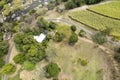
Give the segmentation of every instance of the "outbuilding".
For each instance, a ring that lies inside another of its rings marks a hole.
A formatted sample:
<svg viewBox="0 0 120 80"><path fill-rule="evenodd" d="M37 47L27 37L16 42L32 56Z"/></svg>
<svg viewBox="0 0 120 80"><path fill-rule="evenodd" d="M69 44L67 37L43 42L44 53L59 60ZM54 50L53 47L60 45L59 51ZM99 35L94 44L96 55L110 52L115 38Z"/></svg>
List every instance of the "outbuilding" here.
<svg viewBox="0 0 120 80"><path fill-rule="evenodd" d="M42 43L43 41L44 39L45 41L46 35L42 33L38 36L34 36L34 38L37 42Z"/></svg>

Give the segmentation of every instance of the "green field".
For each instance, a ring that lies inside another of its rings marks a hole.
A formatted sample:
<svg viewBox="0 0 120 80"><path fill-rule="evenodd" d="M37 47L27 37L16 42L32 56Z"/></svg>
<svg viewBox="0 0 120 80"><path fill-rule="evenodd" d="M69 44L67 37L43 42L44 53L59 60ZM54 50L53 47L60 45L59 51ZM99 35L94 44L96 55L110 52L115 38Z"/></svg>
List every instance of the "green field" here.
<svg viewBox="0 0 120 80"><path fill-rule="evenodd" d="M91 27L98 30L102 30L106 29L107 28L105 27L110 28L112 29L110 35L117 37L115 38L120 38L120 21L108 18L94 13L86 10L81 10L83 11L78 11L70 13L70 15L68 16L70 16L78 21L79 21L90 26Z"/></svg>
<svg viewBox="0 0 120 80"><path fill-rule="evenodd" d="M105 4L103 4L91 7L89 9L104 15L110 16L111 17L120 19L120 1L112 1L112 2Z"/></svg>

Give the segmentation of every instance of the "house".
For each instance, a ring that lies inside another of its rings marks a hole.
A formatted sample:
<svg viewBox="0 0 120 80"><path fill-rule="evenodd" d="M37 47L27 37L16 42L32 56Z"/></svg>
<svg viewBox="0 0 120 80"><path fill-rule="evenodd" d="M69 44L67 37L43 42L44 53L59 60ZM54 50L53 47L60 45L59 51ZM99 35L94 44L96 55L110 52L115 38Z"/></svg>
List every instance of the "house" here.
<svg viewBox="0 0 120 80"><path fill-rule="evenodd" d="M42 32L39 36L34 36L34 38L37 42L42 43L43 41L44 39L45 41L46 36L46 34L45 36Z"/></svg>

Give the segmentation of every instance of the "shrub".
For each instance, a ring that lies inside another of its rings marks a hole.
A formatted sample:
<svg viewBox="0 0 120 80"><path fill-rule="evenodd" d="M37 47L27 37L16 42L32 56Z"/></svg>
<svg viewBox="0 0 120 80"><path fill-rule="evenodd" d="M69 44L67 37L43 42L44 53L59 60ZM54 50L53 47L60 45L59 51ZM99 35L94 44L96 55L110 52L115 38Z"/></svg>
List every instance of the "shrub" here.
<svg viewBox="0 0 120 80"><path fill-rule="evenodd" d="M56 63L51 63L46 66L46 70L47 74L46 77L57 77L60 71L60 69Z"/></svg>
<svg viewBox="0 0 120 80"><path fill-rule="evenodd" d="M100 32L100 33L95 34L93 37L92 37L94 42L101 45L107 42L107 38L106 35L105 35Z"/></svg>
<svg viewBox="0 0 120 80"><path fill-rule="evenodd" d="M74 33L70 36L69 41L70 44L74 44L78 41L78 37L77 34Z"/></svg>
<svg viewBox="0 0 120 80"><path fill-rule="evenodd" d="M73 25L72 24L71 29L74 33L76 31L76 27L77 26Z"/></svg>
<svg viewBox="0 0 120 80"><path fill-rule="evenodd" d="M83 66L85 66L89 63L87 61L80 58L78 59L78 63L79 63Z"/></svg>
<svg viewBox="0 0 120 80"><path fill-rule="evenodd" d="M14 65L10 64L5 64L7 65L4 65L0 71L0 73L4 75L7 74L11 74L15 72L16 68Z"/></svg>
<svg viewBox="0 0 120 80"><path fill-rule="evenodd" d="M84 37L86 34L87 33L83 30L80 30L79 35L79 36Z"/></svg>
<svg viewBox="0 0 120 80"><path fill-rule="evenodd" d="M55 34L54 41L59 42L61 42L62 41L64 37L62 33L58 33L58 32Z"/></svg>
<svg viewBox="0 0 120 80"><path fill-rule="evenodd" d="M49 24L49 28L54 29L56 29L56 23L54 22L50 22Z"/></svg>
<svg viewBox="0 0 120 80"><path fill-rule="evenodd" d="M35 64L28 61L25 61L23 64L23 68L26 70L30 71L34 69L35 68Z"/></svg>
<svg viewBox="0 0 120 80"><path fill-rule="evenodd" d="M33 9L34 10L30 10L29 13L31 15L35 13L37 11Z"/></svg>
<svg viewBox="0 0 120 80"><path fill-rule="evenodd" d="M24 54L20 54L16 55L13 59L16 64L23 64L23 63L26 59Z"/></svg>

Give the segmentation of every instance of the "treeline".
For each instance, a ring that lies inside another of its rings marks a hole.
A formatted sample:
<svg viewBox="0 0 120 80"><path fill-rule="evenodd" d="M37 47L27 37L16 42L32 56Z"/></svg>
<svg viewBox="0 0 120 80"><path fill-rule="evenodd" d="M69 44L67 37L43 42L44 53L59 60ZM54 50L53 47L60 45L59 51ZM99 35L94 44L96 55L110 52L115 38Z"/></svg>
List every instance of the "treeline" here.
<svg viewBox="0 0 120 80"><path fill-rule="evenodd" d="M61 1L66 2L65 5L66 10L67 9L71 9L82 6L83 5L87 4L87 5L99 3L100 2L104 0L63 0Z"/></svg>

